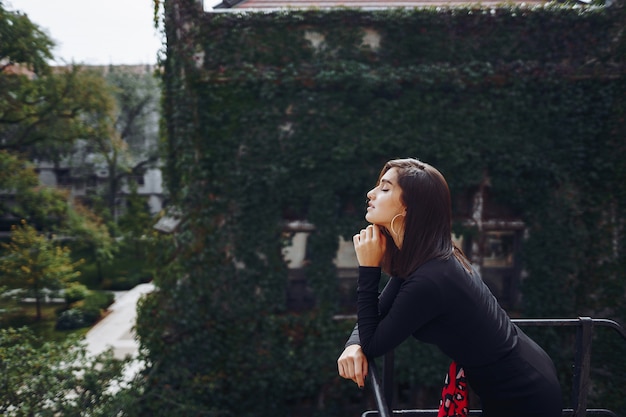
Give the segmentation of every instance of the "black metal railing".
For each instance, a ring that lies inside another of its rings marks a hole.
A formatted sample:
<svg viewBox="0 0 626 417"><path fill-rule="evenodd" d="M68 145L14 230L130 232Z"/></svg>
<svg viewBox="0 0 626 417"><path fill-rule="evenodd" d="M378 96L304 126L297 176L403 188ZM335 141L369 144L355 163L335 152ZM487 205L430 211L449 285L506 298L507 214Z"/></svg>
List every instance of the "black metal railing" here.
<svg viewBox="0 0 626 417"><path fill-rule="evenodd" d="M577 327L575 347L572 392L572 408L563 409L562 417L589 417L596 416L619 417L613 411L606 409L587 409L587 396L589 389L589 378L591 358L591 350L594 326L604 326L614 329L626 342L626 330L616 322L608 319L595 319L588 317L580 317L576 319L513 319L512 321L519 326L556 327ZM376 416L385 417L391 417L397 415L402 415L407 417L418 416L437 416L438 410L392 410L394 353L392 350L383 357L383 368L381 376L374 360L369 359L369 382L374 394L374 398L377 410L363 412L362 417ZM471 410L469 416L477 416L481 415L481 410Z"/></svg>

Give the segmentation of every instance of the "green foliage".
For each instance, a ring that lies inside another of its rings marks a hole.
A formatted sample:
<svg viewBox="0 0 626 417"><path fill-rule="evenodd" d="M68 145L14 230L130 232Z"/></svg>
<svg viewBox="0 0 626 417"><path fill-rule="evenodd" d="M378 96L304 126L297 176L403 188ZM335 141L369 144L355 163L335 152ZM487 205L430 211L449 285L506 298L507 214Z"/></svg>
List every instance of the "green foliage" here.
<svg viewBox="0 0 626 417"><path fill-rule="evenodd" d="M116 257L115 262L111 263L105 270L108 277L102 283L102 288L107 290L118 291L129 290L139 284L149 282L152 278L155 266L154 264L150 264L147 258L137 258L133 250L127 250L125 254L121 254Z"/></svg>
<svg viewBox="0 0 626 417"><path fill-rule="evenodd" d="M1 61L0 72L4 70L6 66L16 62L26 64L36 72L47 71L49 67L47 61L53 57L51 51L54 45L53 41L45 34L43 30L33 23L26 14L7 10L3 2L0 2L0 63Z"/></svg>
<svg viewBox="0 0 626 417"><path fill-rule="evenodd" d="M75 308L71 308L63 311L59 314L55 328L57 330L70 330L82 328L87 326L88 324L85 320L83 312L79 309Z"/></svg>
<svg viewBox="0 0 626 417"><path fill-rule="evenodd" d="M41 319L40 305L43 300L45 291L62 289L70 282L76 279L80 273L74 269L81 263L72 261L69 248L56 245L52 240L41 234L33 227L22 221L21 225L12 227L11 239L9 243L0 244L5 251L0 261L1 283L10 288L19 289L30 292L35 299L38 307L37 318ZM16 292L16 296L22 295Z"/></svg>
<svg viewBox="0 0 626 417"><path fill-rule="evenodd" d="M31 164L27 162L15 155L3 149L0 153L0 182L4 189L10 190L12 189L21 191L27 189L32 188L38 185L38 178ZM6 209L7 208L2 207L3 215Z"/></svg>
<svg viewBox="0 0 626 417"><path fill-rule="evenodd" d="M147 297L140 309L138 330L150 364L142 403L148 415L178 414L252 416L297 415L346 415L346 402L357 401L351 383L337 379L335 363L351 325L332 320L338 304L337 275L333 262L339 234L347 238L362 226L365 192L373 185L382 163L393 157L416 156L442 169L455 197L454 215L461 220L464 196L471 195L487 175L490 196L513 210L526 223L524 301L524 315L553 317L597 313L623 319L624 267L623 238L619 219L626 215L624 156L624 60L623 9L556 5L528 8L518 6L379 10L295 10L267 13L242 12L202 14L193 0L166 1L167 60L164 64L167 183L174 203L185 214L175 239L175 261L165 263L155 282L160 290ZM304 316L285 311L288 271L281 257L284 220L307 220L316 226L308 241L306 276L316 298L316 307ZM397 354L398 384L405 387L440 386L446 360L426 347L402 346ZM545 337L554 356L566 352L566 337ZM618 403L606 403L606 390L591 394L606 406L621 409ZM476 233L470 226L458 231ZM306 412L297 407L313 404Z"/></svg>
<svg viewBox="0 0 626 417"><path fill-rule="evenodd" d="M69 330L76 329L93 325L101 318L103 313L114 301L114 294L110 292L105 292L95 291L88 294L81 299L74 303L66 310L61 311L57 320L56 330ZM66 299L67 297L67 289L66 291Z"/></svg>
<svg viewBox="0 0 626 417"><path fill-rule="evenodd" d="M140 249L140 255L138 256L135 247L135 242L130 242L126 240L119 242L115 242L115 253L111 258L99 263L95 253L87 248L72 251L75 259L84 259L85 261L78 269L81 273L80 282L93 289L116 291L128 290L141 283L149 282L158 271L162 259L161 257L166 251L159 247L165 243L157 243L152 234L138 242Z"/></svg>
<svg viewBox="0 0 626 417"><path fill-rule="evenodd" d="M65 288L64 292L64 296L66 303L68 306L78 301L84 300L90 292L88 288L84 285L79 283L72 283L71 285Z"/></svg>
<svg viewBox="0 0 626 417"><path fill-rule="evenodd" d="M54 343L44 342L35 337L26 329L0 329L0 413L5 417L48 416L62 415L67 417L90 416L115 416L125 404L130 402L127 396L122 372L126 362L114 359L110 351L93 358L87 356L85 348L74 340Z"/></svg>
<svg viewBox="0 0 626 417"><path fill-rule="evenodd" d="M34 167L20 156L4 150L0 150L0 188L12 192L15 198L0 200L0 218L24 218L44 229L51 230L62 226L66 219L67 209L67 195L62 191L46 187L40 186Z"/></svg>
<svg viewBox="0 0 626 417"><path fill-rule="evenodd" d="M132 251L137 258L145 258L150 247L149 242L152 227L155 223L155 219L151 216L147 199L139 194L137 184L131 181L128 186L130 192L126 198L127 202L125 212L118 220L119 229L124 233L124 242L128 249Z"/></svg>
<svg viewBox="0 0 626 417"><path fill-rule="evenodd" d="M43 75L13 73L5 71L0 73L0 83L5 85L0 97L0 137L4 138L0 148L28 154L30 158L44 159L59 162L63 156L68 155L77 139L87 139L103 133L103 123L94 124L94 120L101 120L107 117L114 105L113 100L103 77L96 73L77 66L71 66Z"/></svg>
<svg viewBox="0 0 626 417"><path fill-rule="evenodd" d="M96 277L90 284L96 286L104 281L103 270L104 266L112 261L119 248L102 218L96 215L94 211L75 201L69 211L68 209L67 233L73 237L72 245L74 249L88 255L88 261L94 265L96 269Z"/></svg>
<svg viewBox="0 0 626 417"><path fill-rule="evenodd" d="M89 294L84 300L82 308L85 309L97 309L100 311L104 310L112 304L114 300L114 293L107 291L97 291Z"/></svg>
<svg viewBox="0 0 626 417"><path fill-rule="evenodd" d="M51 231L57 231L64 226L68 215L68 194L66 191L44 186L40 186L32 188L20 190L15 196L15 201L16 205L11 213L19 218L28 219L31 223L36 225L44 230Z"/></svg>

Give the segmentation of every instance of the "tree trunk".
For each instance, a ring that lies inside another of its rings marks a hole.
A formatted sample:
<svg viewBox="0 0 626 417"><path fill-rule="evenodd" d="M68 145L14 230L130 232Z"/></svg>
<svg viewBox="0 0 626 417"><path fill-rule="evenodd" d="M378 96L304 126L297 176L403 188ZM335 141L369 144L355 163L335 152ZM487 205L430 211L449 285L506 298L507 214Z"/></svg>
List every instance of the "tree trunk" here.
<svg viewBox="0 0 626 417"><path fill-rule="evenodd" d="M116 196L118 189L118 180L116 176L116 172L110 166L109 174L110 178L109 179L109 186L108 205L110 212L112 218L115 223L117 223L116 209Z"/></svg>
<svg viewBox="0 0 626 417"><path fill-rule="evenodd" d="M97 273L98 283L101 284L102 284L103 280L102 265L102 261L99 259L97 259L96 262L97 269Z"/></svg>
<svg viewBox="0 0 626 417"><path fill-rule="evenodd" d="M42 319L41 302L41 296L38 290L35 294L36 310L36 321L40 321Z"/></svg>

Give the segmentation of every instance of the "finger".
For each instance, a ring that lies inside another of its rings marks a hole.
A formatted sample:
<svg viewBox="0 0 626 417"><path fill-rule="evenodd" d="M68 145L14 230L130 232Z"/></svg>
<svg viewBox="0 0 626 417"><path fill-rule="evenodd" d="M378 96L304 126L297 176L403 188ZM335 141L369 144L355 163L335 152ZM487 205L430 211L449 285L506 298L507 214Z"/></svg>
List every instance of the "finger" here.
<svg viewBox="0 0 626 417"><path fill-rule="evenodd" d="M374 230L374 239L380 242L381 245L384 250L386 242L386 238L385 236L382 232L381 227L377 225L375 225Z"/></svg>
<svg viewBox="0 0 626 417"><path fill-rule="evenodd" d="M364 367L364 361L359 358L360 359L356 361L355 366L355 376L354 380L360 388L364 388L364 382L365 376L363 372L364 368L366 369L367 368L366 364Z"/></svg>
<svg viewBox="0 0 626 417"><path fill-rule="evenodd" d="M369 239L368 233L366 229L361 230L359 237L360 235L359 243L361 244L365 244Z"/></svg>
<svg viewBox="0 0 626 417"><path fill-rule="evenodd" d="M364 378L368 375L369 367L368 362L369 361L365 360L363 362L363 376Z"/></svg>
<svg viewBox="0 0 626 417"><path fill-rule="evenodd" d="M347 360L346 359L346 358L342 356L337 360L338 368L340 375L345 378L350 379L353 377L353 376L350 369L351 361Z"/></svg>
<svg viewBox="0 0 626 417"><path fill-rule="evenodd" d="M372 225L371 232L371 239L376 242L380 240L380 234L378 225Z"/></svg>
<svg viewBox="0 0 626 417"><path fill-rule="evenodd" d="M343 372L342 376L346 379L354 379L355 372L354 369L354 365L352 360L344 359L342 362Z"/></svg>
<svg viewBox="0 0 626 417"><path fill-rule="evenodd" d="M357 384L359 388L363 388L364 386L364 380L365 380L364 376L360 373L354 376L353 381Z"/></svg>

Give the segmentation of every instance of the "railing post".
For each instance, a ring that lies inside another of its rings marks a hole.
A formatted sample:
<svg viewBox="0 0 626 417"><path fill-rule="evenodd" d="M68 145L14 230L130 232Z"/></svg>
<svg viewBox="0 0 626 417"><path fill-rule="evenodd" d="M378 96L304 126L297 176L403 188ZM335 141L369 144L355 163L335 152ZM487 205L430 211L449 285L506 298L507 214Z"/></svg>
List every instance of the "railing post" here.
<svg viewBox="0 0 626 417"><path fill-rule="evenodd" d="M573 417L586 417L587 396L589 387L590 362L593 332L593 319L589 317L579 317L580 325L577 329L575 351L574 373L572 394L573 412Z"/></svg>
<svg viewBox="0 0 626 417"><path fill-rule="evenodd" d="M393 384L394 362L394 350L391 350L384 355L383 360L383 371L382 386L386 402L390 410L394 409L393 408Z"/></svg>
<svg viewBox="0 0 626 417"><path fill-rule="evenodd" d="M370 383L371 383L375 401L377 406L378 412L379 417L391 417L392 415L391 411L386 401L383 389L385 389L381 385L381 376L379 376L375 361L372 359L368 359L369 365Z"/></svg>

